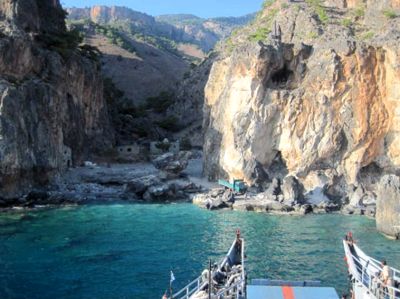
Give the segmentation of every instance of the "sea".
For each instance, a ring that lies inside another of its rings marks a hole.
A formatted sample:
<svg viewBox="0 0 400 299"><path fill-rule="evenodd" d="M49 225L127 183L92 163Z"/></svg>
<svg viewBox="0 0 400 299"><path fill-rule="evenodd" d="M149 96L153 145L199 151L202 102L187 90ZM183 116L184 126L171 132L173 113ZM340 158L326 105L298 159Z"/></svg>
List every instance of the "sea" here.
<svg viewBox="0 0 400 299"><path fill-rule="evenodd" d="M339 214L295 216L279 216L260 213L224 210L216 211L207 211L188 203L172 204L130 204L116 203L110 204L55 208L29 211L13 211L0 214L0 299L62 299L120 299L124 298L147 299L161 298L169 286L171 271L174 275L173 290L178 290L197 277L207 266L209 261L218 262L224 255L234 240L236 230L240 229L245 242L248 279L261 278L296 280L320 280L324 286L334 286L339 294L347 292L349 285L341 239L351 230L359 246L376 259L386 259L391 266L400 268L400 242L388 239L376 231L374 220L363 216L347 216Z"/></svg>

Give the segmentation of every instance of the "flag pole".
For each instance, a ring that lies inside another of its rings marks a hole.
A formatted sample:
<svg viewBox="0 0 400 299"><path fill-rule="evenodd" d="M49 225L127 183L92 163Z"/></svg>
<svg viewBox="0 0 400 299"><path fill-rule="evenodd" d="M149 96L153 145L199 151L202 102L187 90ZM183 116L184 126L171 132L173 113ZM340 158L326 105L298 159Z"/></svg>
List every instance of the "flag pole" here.
<svg viewBox="0 0 400 299"><path fill-rule="evenodd" d="M210 258L209 263L209 278L208 287L209 285L208 292L208 298L211 299L212 287L212 277L211 277L212 275L211 260Z"/></svg>
<svg viewBox="0 0 400 299"><path fill-rule="evenodd" d="M173 299L172 284L175 279L175 278L172 271L171 269L170 276L170 284L169 288L170 292L170 298Z"/></svg>

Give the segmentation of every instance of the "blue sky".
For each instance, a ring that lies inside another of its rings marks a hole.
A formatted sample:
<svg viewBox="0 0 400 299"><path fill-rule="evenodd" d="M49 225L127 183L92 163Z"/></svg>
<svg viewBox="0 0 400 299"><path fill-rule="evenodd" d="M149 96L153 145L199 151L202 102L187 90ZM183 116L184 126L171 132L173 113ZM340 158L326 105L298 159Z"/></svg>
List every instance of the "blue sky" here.
<svg viewBox="0 0 400 299"><path fill-rule="evenodd" d="M190 13L205 18L221 16L239 16L258 11L260 8L263 0L60 0L64 7L85 7L95 5L109 5L124 6L152 15L180 13Z"/></svg>

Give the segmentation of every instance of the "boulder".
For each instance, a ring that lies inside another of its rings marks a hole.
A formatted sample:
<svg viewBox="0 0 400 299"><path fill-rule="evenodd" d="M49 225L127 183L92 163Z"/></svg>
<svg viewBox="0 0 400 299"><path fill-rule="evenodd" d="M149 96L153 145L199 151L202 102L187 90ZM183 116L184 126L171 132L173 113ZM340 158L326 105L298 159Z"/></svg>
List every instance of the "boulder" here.
<svg viewBox="0 0 400 299"><path fill-rule="evenodd" d="M231 205L230 205L226 202L221 199L217 198L218 199L212 199L214 200L209 199L206 203L206 208L210 210L214 210L231 207Z"/></svg>
<svg viewBox="0 0 400 299"><path fill-rule="evenodd" d="M400 177L395 175L384 175L381 179L377 189L376 219L377 229L381 232L389 236L398 238L400 231Z"/></svg>
<svg viewBox="0 0 400 299"><path fill-rule="evenodd" d="M216 188L212 189L209 193L209 196L213 198L215 198L223 195L225 191L225 189L221 188Z"/></svg>
<svg viewBox="0 0 400 299"><path fill-rule="evenodd" d="M275 211L277 212L285 210L285 206L284 204L277 201L267 201L265 205L265 210L268 212Z"/></svg>
<svg viewBox="0 0 400 299"><path fill-rule="evenodd" d="M282 190L284 201L287 205L292 205L296 203L302 203L303 199L303 189L304 189L301 183L293 176L288 176L284 178L282 186Z"/></svg>
<svg viewBox="0 0 400 299"><path fill-rule="evenodd" d="M38 190L34 190L30 192L27 195L24 202L32 202L43 203L48 201L49 199L49 193L45 191Z"/></svg>
<svg viewBox="0 0 400 299"><path fill-rule="evenodd" d="M363 205L363 198L365 194L365 192L364 188L360 185L349 195L349 205L353 207L359 207Z"/></svg>
<svg viewBox="0 0 400 299"><path fill-rule="evenodd" d="M233 192L231 190L227 189L222 195L222 201L227 202L231 202L232 204L235 200Z"/></svg>
<svg viewBox="0 0 400 299"><path fill-rule="evenodd" d="M362 204L367 207L371 206L374 207L376 206L376 196L373 192L369 191L366 191L362 199Z"/></svg>
<svg viewBox="0 0 400 299"><path fill-rule="evenodd" d="M168 199L170 199L172 194L169 194L170 190L170 186L166 184L162 184L160 185L152 186L149 188L147 190L143 195L143 199L147 201L165 201Z"/></svg>
<svg viewBox="0 0 400 299"><path fill-rule="evenodd" d="M276 198L281 192L280 180L277 178L273 178L272 182L271 183L268 187L266 191L264 193L265 197L269 198L270 199L276 199Z"/></svg>
<svg viewBox="0 0 400 299"><path fill-rule="evenodd" d="M182 172L188 165L188 161L191 157L191 153L189 152L179 152L178 154L168 153L162 155L158 157L152 161L154 165L156 168L168 173L173 174L178 174Z"/></svg>
<svg viewBox="0 0 400 299"><path fill-rule="evenodd" d="M162 155L153 160L152 162L157 169L163 169L168 166L168 164L174 161L175 160L175 156L174 154L169 152Z"/></svg>
<svg viewBox="0 0 400 299"><path fill-rule="evenodd" d="M300 205L298 211L301 214L305 215L313 212L313 208L312 205L308 204L303 204L305 205Z"/></svg>
<svg viewBox="0 0 400 299"><path fill-rule="evenodd" d="M160 181L158 177L154 175L148 175L150 176L146 176L135 179L125 185L125 192L128 193L133 193L137 195L141 196L146 192L149 187L160 184Z"/></svg>

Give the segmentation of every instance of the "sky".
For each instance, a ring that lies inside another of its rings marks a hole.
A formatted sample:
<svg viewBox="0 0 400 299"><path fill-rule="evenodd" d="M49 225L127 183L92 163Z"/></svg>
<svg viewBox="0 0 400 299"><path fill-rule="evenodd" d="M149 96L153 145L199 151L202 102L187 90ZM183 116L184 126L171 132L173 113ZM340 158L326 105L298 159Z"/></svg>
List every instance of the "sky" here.
<svg viewBox="0 0 400 299"><path fill-rule="evenodd" d="M205 18L225 16L240 16L260 10L263 0L60 0L60 1L64 7L86 7L95 5L120 6L125 6L137 11L143 12L155 16L163 14L175 14L179 13L192 14Z"/></svg>

